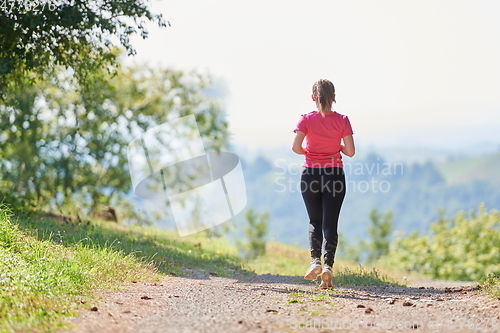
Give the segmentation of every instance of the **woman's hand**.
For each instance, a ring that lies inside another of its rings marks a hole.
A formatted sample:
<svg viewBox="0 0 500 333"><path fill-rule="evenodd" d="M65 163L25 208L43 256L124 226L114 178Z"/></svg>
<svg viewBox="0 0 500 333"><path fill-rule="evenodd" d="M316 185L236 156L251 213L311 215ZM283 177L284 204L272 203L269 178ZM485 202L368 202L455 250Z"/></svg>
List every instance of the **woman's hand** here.
<svg viewBox="0 0 500 333"><path fill-rule="evenodd" d="M293 144L292 149L295 153L302 155L306 155L308 153L307 150L302 147L302 144L305 137L305 133L301 132L302 131L297 131L296 134Z"/></svg>
<svg viewBox="0 0 500 333"><path fill-rule="evenodd" d="M341 152L347 156L352 157L355 155L355 147L353 137L352 135L348 135L350 136L345 136L343 139L344 144L342 145L341 146Z"/></svg>

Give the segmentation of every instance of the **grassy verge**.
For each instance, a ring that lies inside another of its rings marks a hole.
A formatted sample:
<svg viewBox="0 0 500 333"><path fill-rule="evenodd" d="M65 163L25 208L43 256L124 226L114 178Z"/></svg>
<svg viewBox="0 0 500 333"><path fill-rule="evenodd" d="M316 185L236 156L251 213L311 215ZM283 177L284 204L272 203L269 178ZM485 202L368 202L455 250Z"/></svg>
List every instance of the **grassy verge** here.
<svg viewBox="0 0 500 333"><path fill-rule="evenodd" d="M489 276L489 277L482 281L481 281L479 286L481 291L482 291L500 300L500 278L492 275Z"/></svg>
<svg viewBox="0 0 500 333"><path fill-rule="evenodd" d="M64 246L49 240L41 240L23 231L11 221L6 210L2 209L0 213L0 332L53 332L62 327L62 318L75 312L77 302L84 303L93 289L114 287L128 280L154 279L157 274L153 266L143 261L112 248L93 244L76 243L71 246Z"/></svg>
<svg viewBox="0 0 500 333"><path fill-rule="evenodd" d="M182 276L189 273L185 270L193 268L223 276L231 274L236 270L241 269L241 264L236 249L228 247L224 240L206 237L204 233L200 233L180 238L176 232L136 226L125 226L114 223L94 221L85 223L75 224L42 217L21 220L17 223L22 229L40 240L48 240L66 247L70 247L80 244L87 246L97 246L107 248L139 258L151 264L161 273L168 275Z"/></svg>

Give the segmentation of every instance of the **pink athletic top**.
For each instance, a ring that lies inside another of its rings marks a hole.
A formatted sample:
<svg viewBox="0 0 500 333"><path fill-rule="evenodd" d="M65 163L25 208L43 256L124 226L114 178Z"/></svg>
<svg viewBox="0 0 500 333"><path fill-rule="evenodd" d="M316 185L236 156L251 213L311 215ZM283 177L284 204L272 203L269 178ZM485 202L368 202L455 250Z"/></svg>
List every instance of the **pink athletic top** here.
<svg viewBox="0 0 500 333"><path fill-rule="evenodd" d="M324 118L317 110L312 112L302 115L294 131L295 132L300 131L305 133L307 142L305 160L302 166L314 168L343 167L342 157L340 151L341 139L346 136L354 134L353 133L348 117L340 114L335 111L328 113Z"/></svg>

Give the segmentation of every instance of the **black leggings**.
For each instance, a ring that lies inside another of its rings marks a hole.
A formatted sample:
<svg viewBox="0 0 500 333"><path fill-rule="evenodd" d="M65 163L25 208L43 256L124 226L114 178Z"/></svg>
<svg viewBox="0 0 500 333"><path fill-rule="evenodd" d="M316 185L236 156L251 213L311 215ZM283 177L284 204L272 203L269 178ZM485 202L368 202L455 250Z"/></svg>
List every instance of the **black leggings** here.
<svg viewBox="0 0 500 333"><path fill-rule="evenodd" d="M309 237L311 258L320 258L321 254L322 246L324 246L324 262L326 265L333 266L335 254L338 242L338 221L342 204L345 196L346 190L345 178L343 169L338 167L322 168L306 168L302 169L301 182L301 190L309 218Z"/></svg>

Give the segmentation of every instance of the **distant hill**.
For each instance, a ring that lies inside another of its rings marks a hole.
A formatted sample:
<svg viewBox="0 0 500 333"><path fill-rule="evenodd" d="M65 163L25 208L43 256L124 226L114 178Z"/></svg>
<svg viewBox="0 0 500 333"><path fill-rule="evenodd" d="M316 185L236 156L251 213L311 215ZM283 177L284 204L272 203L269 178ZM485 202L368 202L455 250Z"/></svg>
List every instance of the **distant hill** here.
<svg viewBox="0 0 500 333"><path fill-rule="evenodd" d="M457 184L464 184L476 181L485 181L491 184L500 185L500 152L477 157L449 159L447 162L436 163L435 167L443 176L448 184L452 185Z"/></svg>

